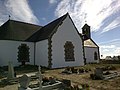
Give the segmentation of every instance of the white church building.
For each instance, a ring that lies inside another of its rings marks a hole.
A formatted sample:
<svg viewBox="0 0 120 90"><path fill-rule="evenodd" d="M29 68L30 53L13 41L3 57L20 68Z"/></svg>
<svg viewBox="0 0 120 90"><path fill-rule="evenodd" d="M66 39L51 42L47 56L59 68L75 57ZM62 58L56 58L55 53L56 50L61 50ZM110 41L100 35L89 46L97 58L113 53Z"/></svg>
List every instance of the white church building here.
<svg viewBox="0 0 120 90"><path fill-rule="evenodd" d="M98 63L100 58L99 51L99 46L91 39L90 30L90 25L89 27L86 23L83 27L82 30L82 34L80 34L74 24L74 23L68 13L44 26L40 26L22 22L13 20L9 20L2 25L1 24L0 31L0 66L4 66L8 65L8 61L12 61L13 65L16 66L21 64L19 61L19 49L23 46L24 46L29 49L25 49L28 50L29 54L28 56L29 60L26 64L38 65L45 66L51 68L57 68L71 66L81 66L86 64L87 63Z"/></svg>

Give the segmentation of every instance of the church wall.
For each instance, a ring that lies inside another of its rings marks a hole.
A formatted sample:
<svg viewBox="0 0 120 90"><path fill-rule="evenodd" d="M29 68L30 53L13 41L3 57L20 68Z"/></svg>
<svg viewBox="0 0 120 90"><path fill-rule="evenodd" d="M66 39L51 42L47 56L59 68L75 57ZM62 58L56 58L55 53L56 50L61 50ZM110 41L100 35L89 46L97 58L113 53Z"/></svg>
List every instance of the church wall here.
<svg viewBox="0 0 120 90"><path fill-rule="evenodd" d="M19 57L17 57L18 53L18 47L22 44L27 44L27 45L30 49L29 48L30 55L29 53L30 57L30 62L26 62L26 64L34 64L34 43L28 42L16 41L4 40L0 40L0 66L4 66L8 65L8 62L11 61L12 62L14 66L20 65L22 63L18 62L17 58Z"/></svg>
<svg viewBox="0 0 120 90"><path fill-rule="evenodd" d="M88 63L99 63L99 54L98 56L99 52L98 54L98 48L92 47L84 47L85 51L85 56L87 64ZM94 53L97 52L98 58L98 60L94 60Z"/></svg>
<svg viewBox="0 0 120 90"><path fill-rule="evenodd" d="M75 28L68 15L67 18L63 21L63 25L62 23L58 28L58 30L54 34L52 38L52 65L53 63L52 68L66 67L69 66L77 66L84 65L83 54L82 41ZM66 42L67 41L73 42L72 43L74 46L74 53L75 61L65 61L65 57L64 53L65 54L64 50L65 50L64 46Z"/></svg>
<svg viewBox="0 0 120 90"><path fill-rule="evenodd" d="M40 41L36 43L36 60L35 64L38 65L44 66L48 66L48 40L42 40L44 41Z"/></svg>

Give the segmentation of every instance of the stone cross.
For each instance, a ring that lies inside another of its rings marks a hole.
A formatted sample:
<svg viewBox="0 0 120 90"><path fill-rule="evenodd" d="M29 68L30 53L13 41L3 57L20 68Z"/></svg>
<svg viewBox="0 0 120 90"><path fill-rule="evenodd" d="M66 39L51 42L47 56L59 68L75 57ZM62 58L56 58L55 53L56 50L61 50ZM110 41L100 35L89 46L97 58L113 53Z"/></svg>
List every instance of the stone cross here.
<svg viewBox="0 0 120 90"><path fill-rule="evenodd" d="M11 79L14 78L14 69L12 64L13 63L9 61L8 68L8 74L7 79Z"/></svg>
<svg viewBox="0 0 120 90"><path fill-rule="evenodd" d="M24 74L19 80L20 84L20 88L19 86L18 90L32 90L29 88L28 87L30 81L30 77L28 77L28 76Z"/></svg>
<svg viewBox="0 0 120 90"><path fill-rule="evenodd" d="M42 90L42 77L41 72L41 68L40 65L38 69L39 69L38 75L39 73L39 90Z"/></svg>

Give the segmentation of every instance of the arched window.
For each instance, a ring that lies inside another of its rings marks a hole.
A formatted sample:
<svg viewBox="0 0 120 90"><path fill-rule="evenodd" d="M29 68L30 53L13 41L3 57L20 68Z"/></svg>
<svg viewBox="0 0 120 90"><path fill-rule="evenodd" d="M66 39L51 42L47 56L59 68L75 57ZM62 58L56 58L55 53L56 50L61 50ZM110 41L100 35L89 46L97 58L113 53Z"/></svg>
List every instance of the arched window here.
<svg viewBox="0 0 120 90"><path fill-rule="evenodd" d="M97 52L94 52L94 60L98 60L98 57Z"/></svg>
<svg viewBox="0 0 120 90"><path fill-rule="evenodd" d="M75 61L74 54L74 47L72 43L73 42L67 41L66 42L64 46L65 50L64 48L65 54L65 61Z"/></svg>

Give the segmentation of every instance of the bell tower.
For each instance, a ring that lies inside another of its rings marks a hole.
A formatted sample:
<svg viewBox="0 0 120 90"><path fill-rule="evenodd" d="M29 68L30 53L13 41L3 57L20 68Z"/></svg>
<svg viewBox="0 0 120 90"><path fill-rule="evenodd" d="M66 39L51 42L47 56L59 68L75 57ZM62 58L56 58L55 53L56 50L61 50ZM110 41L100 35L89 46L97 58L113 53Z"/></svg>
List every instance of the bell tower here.
<svg viewBox="0 0 120 90"><path fill-rule="evenodd" d="M82 28L82 32L84 40L90 39L91 38L90 27L89 25L85 24Z"/></svg>

